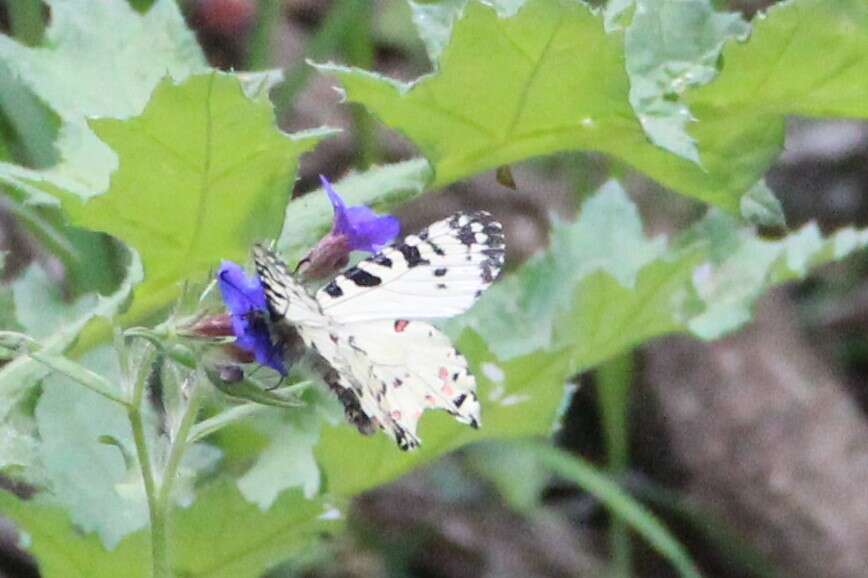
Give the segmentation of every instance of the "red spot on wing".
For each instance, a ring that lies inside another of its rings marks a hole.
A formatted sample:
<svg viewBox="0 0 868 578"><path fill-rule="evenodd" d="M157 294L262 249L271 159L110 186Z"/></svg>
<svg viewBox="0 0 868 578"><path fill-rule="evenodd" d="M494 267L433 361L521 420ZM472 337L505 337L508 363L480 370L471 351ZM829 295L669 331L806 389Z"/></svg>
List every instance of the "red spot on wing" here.
<svg viewBox="0 0 868 578"><path fill-rule="evenodd" d="M442 393L447 396L450 396L455 392L449 382L449 374L448 369L444 367L439 367L438 377L443 381L443 385L441 389Z"/></svg>
<svg viewBox="0 0 868 578"><path fill-rule="evenodd" d="M394 324L394 330L399 333L404 331L409 324L409 320L396 320Z"/></svg>

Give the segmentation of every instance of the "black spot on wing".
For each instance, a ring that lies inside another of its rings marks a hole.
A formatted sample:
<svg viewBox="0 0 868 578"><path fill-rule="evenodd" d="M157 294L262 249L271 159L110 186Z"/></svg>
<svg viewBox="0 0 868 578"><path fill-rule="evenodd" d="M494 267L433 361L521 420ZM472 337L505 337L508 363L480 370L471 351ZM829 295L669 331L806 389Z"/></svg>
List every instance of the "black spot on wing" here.
<svg viewBox="0 0 868 578"><path fill-rule="evenodd" d="M440 277L444 276L447 272L447 268L438 268L434 270L434 274L436 277Z"/></svg>
<svg viewBox="0 0 868 578"><path fill-rule="evenodd" d="M389 259L386 255L382 253L378 253L378 254L371 258L370 260L374 263L384 267L390 268L393 264L391 259Z"/></svg>
<svg viewBox="0 0 868 578"><path fill-rule="evenodd" d="M457 237L459 241L463 244L467 246L471 246L476 243L475 237L475 233L471 229L470 225L466 225L458 230Z"/></svg>
<svg viewBox="0 0 868 578"><path fill-rule="evenodd" d="M333 298L337 298L343 296L343 291L338 285L335 281L332 281L324 287L324 291Z"/></svg>
<svg viewBox="0 0 868 578"><path fill-rule="evenodd" d="M372 287L380 285L382 283L382 279L360 268L355 267L344 276L358 286L365 287Z"/></svg>
<svg viewBox="0 0 868 578"><path fill-rule="evenodd" d="M428 260L422 258L419 250L417 246L412 246L404 244L398 247L398 249L406 260L408 268L412 268L421 265L425 265L430 264Z"/></svg>

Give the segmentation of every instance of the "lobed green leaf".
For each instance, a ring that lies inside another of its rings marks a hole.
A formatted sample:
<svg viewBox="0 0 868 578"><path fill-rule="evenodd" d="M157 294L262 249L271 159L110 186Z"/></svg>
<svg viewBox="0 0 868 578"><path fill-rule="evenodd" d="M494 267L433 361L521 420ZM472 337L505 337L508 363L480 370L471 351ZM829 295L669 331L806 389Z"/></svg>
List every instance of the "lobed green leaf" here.
<svg viewBox="0 0 868 578"><path fill-rule="evenodd" d="M350 101L361 103L384 122L409 137L433 165L435 187L526 158L579 148L612 154L674 190L737 214L743 194L753 187L781 151L786 115L868 117L868 6L858 0L793 0L772 8L766 16L758 17L749 42L728 42L722 52L723 72L705 85L716 72L717 54L724 39L743 36L746 28L733 17L711 12L706 2L682 3L642 2L654 11L634 15L626 37L613 23L631 11L622 2L605 32L605 15L565 0L527 0L513 16L501 17L496 9L475 1L467 4L454 24L435 71L408 84L357 69L320 64L321 71L338 75ZM670 52L650 52L649 40L662 34L679 48L675 72L666 68ZM436 46L443 45L443 26L458 10L445 8L448 18L423 20L423 38L434 36ZM684 38L678 24L691 19L703 22L702 33ZM773 220L777 215L751 211L752 218ZM688 158L672 154L648 141L652 140ZM633 106L645 117L646 134ZM697 119L685 125L686 110Z"/></svg>
<svg viewBox="0 0 868 578"><path fill-rule="evenodd" d="M173 0L158 0L144 16L136 12L125 2L91 2L87 0L46 0L52 16L43 47L28 47L0 34L0 58L17 78L60 117L62 123L57 147L61 157L60 163L48 169L36 171L0 162L0 180L28 192L32 202L55 203L54 196L87 198L107 190L110 173L117 167L117 157L104 143L100 142L86 125L86 117L127 118L141 112L155 86L167 75L179 81L192 73L207 69L204 56Z"/></svg>
<svg viewBox="0 0 868 578"><path fill-rule="evenodd" d="M172 552L175 560L174 569L177 575L192 578L258 578L267 570L303 548L323 533L337 531L342 525L342 515L335 507L320 500L307 500L298 492L284 492L266 512L245 501L232 482L218 479L204 488L195 503L188 508L176 508L174 514ZM114 578L124 576L145 578L151 575L150 542L144 530L128 535L113 550L106 550L94 534L83 534L72 524L62 509L37 499L22 500L6 492L0 492L0 510L26 532L30 548L39 561L41 575L47 578Z"/></svg>
<svg viewBox="0 0 868 578"><path fill-rule="evenodd" d="M327 133L322 131L287 136L276 128L272 106L264 94L252 100L246 94L240 81L233 75L215 72L194 76L178 85L167 79L159 85L141 115L126 120L106 119L89 121L95 133L117 153L121 164L112 177L109 191L82 204L67 204L74 224L111 234L140 251L145 269L145 281L138 289L127 318L133 322L154 315L178 296L182 280L204 277L224 259L246 261L251 244L277 235L290 194L300 155L314 146Z"/></svg>

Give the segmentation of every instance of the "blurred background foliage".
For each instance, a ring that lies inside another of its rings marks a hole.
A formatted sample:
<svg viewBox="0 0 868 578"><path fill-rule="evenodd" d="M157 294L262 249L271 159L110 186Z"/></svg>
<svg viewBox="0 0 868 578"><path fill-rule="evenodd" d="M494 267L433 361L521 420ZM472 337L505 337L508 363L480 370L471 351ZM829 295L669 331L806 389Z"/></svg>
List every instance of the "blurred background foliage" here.
<svg viewBox="0 0 868 578"><path fill-rule="evenodd" d="M868 563L868 505L861 489L868 457L865 380L868 369L868 259L859 254L767 296L751 329L711 344L683 336L658 340L572 376L555 448L528 442L484 441L450 454L389 484L364 492L351 502L346 531L329 538L282 545L293 559L269 570L267 576L563 576L668 577L863 576ZM345 84L349 105L337 97L335 77L318 71L306 61L354 65L407 83L431 71L431 39L419 38L412 13L458 3L391 0L179 0L178 4L211 66L228 71L284 70L284 81L269 92L280 127L288 133L327 125L344 130L320 143L300 162L295 198L315 189L320 173L336 180L346 173L417 158L415 141L429 159L450 146L426 141L426 134L388 129L371 112L401 128L402 105L388 98L365 107L356 102L352 77ZM701 200L725 198L728 182L714 195L673 195L662 187L670 168L659 168L656 183L618 158L618 150L633 144L616 142L605 153L563 152L511 165L509 170L454 169L461 181L407 202L397 211L409 231L462 207L491 208L507 227L510 270L520 270L521 288L572 272L545 268L547 255L564 268L581 267L583 255L563 253L575 235L563 221L574 221L582 203L611 178L618 178L641 213L635 246L653 252L655 234L667 233L675 250L690 246L692 238L727 230L720 215L696 225L706 209ZM813 220L823 232L868 223L868 125L861 121L788 118L785 150L765 177L782 204L790 232ZM43 287L67 304L97 292L107 296L123 284L128 264L123 246L107 234L67 225L56 209L28 205L20 191L9 187L0 201L0 244L6 252L3 278L19 279L32 261L41 265ZM55 165L62 118L0 65L0 159L37 170ZM580 347L560 333L555 305L523 320L534 327L501 327L491 321L516 294L504 290L454 327L530 334L550 323L549 344ZM51 14L39 0L0 1L0 28L23 45L39 45ZM9 522L1 520L0 573L10 577L40 575ZM248 454L269 444L255 429L238 427L220 433L226 469L243 471ZM201 553L217 547L195 533L209 520L192 508L178 525L180 539L200 543ZM780 282L802 274L783 245L762 271ZM211 486L208 494L238 505L237 534L245 533L244 506L233 486ZM762 94L746 94L739 105L797 115L803 103L773 107ZM714 3L750 19L773 3L733 0ZM699 315L641 336L620 336L626 346L687 325L702 335ZM659 134L656 144L690 158L692 145L674 133ZM588 304L590 310L630 314L614 289L600 292L612 301ZM609 357L578 351L567 364L577 372ZM208 574L197 560L186 560L192 575L232 575L230 567ZM777 240L784 231L779 223L765 222L759 236ZM291 519L299 500L277 501L272 509ZM714 95L689 103L698 117L716 102ZM329 481L365 490L377 482L362 478ZM328 440L324 453L355 433L345 428ZM0 485L26 496L27 486L1 477ZM579 46L575 58L593 61L602 53ZM624 209L615 190L604 199L609 210ZM514 352L508 338L480 348ZM145 15L154 2L130 0L131 7ZM633 222L628 213L613 236L621 237ZM47 564L61 575L67 561L61 556ZM733 116L730 123L756 123L759 116ZM575 273L574 288L598 282ZM339 454L333 453L329 473L341 472ZM734 37L742 32L730 21L719 25ZM751 179L754 166L729 170ZM828 260L818 247L804 259ZM472 338L463 337L462 348L477 351ZM12 501L0 510L16 519ZM647 95L630 94L634 108ZM303 244L282 238L284 249ZM58 398L54 403L71 408L74 402ZM761 250L746 241L743 253ZM663 98L655 106L679 106ZM737 316L735 305L720 315ZM586 467L595 463L608 477Z"/></svg>

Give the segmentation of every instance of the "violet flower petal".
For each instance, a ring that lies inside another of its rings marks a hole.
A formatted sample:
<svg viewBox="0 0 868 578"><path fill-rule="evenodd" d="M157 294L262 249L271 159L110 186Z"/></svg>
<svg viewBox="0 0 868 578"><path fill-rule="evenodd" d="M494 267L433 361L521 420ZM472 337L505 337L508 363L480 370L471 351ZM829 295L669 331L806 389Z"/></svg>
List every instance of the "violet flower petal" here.
<svg viewBox="0 0 868 578"><path fill-rule="evenodd" d="M265 317L268 313L264 291L259 276L248 276L240 265L233 262L223 260L217 274L218 285L225 304L230 313L237 346L253 354L257 362L272 368L285 376L287 372L282 360L282 347L272 341L268 325Z"/></svg>
<svg viewBox="0 0 868 578"><path fill-rule="evenodd" d="M354 250L360 250L374 253L390 243L400 234L400 222L398 218L391 215L378 216L374 211L364 206L358 206L347 209L346 213L352 232L348 234L350 245Z"/></svg>
<svg viewBox="0 0 868 578"><path fill-rule="evenodd" d="M332 233L338 235L344 235L347 239L350 250L360 250L374 253L394 240L400 232L400 221L392 215L379 215L371 209L363 205L348 207L326 178L321 175L320 179L334 209L334 222Z"/></svg>

